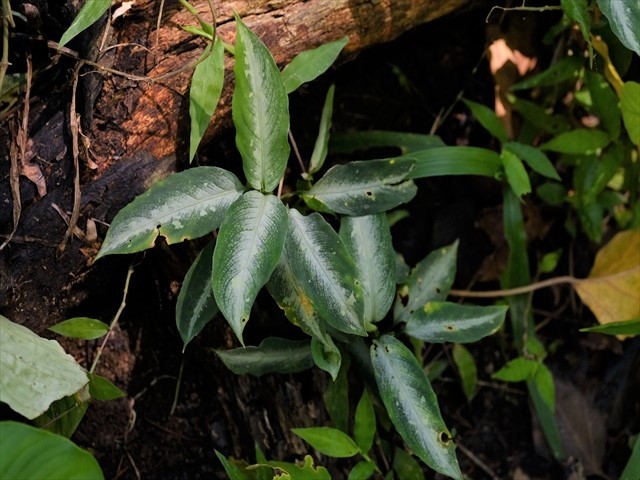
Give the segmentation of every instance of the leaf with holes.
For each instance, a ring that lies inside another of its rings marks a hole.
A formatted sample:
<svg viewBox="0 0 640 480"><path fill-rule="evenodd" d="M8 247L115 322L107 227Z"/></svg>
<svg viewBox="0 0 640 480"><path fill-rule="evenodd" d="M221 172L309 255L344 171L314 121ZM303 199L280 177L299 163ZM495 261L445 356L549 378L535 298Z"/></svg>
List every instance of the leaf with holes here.
<svg viewBox="0 0 640 480"><path fill-rule="evenodd" d="M398 431L411 450L428 466L441 473L457 479L462 479L455 452L455 446L441 416L436 396L426 375L411 352L398 339L385 335L371 345L371 354L376 380L381 397L391 420Z"/></svg>
<svg viewBox="0 0 640 480"><path fill-rule="evenodd" d="M348 37L344 37L336 41L324 44L314 49L305 51L297 55L283 70L281 74L287 93L293 92L303 84L312 81L326 71L334 62L348 41Z"/></svg>
<svg viewBox="0 0 640 480"><path fill-rule="evenodd" d="M236 144L242 158L244 172L249 184L254 189L269 193L277 186L285 170L290 150L288 140L289 118L287 93L279 71L271 54L259 38L236 16L237 33L236 37L234 74L236 83L232 99L232 111L233 121L236 128Z"/></svg>
<svg viewBox="0 0 640 480"><path fill-rule="evenodd" d="M217 167L196 167L170 176L156 183L147 191L135 199L118 213L113 220L96 259L111 254L120 254L137 252L153 247L156 237L163 236L171 244L203 236L219 227L228 208L242 193L244 187L232 173Z"/></svg>
<svg viewBox="0 0 640 480"><path fill-rule="evenodd" d="M242 332L249 318L252 306L260 289L265 285L279 261L284 245L288 220L286 208L279 199L272 195L253 190L246 193L231 206L220 228L213 255L213 265L212 282L215 301L242 344Z"/></svg>

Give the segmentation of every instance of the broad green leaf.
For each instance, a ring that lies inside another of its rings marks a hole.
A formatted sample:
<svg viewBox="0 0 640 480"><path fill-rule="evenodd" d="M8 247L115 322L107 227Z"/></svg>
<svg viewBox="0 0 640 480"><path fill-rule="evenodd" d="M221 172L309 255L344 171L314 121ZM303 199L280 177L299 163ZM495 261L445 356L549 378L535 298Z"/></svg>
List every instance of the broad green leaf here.
<svg viewBox="0 0 640 480"><path fill-rule="evenodd" d="M600 118L603 128L610 133L612 138L618 138L620 134L621 114L621 109L618 105L618 99L614 91L603 76L591 70L586 70L585 75L587 83L587 87L591 95L593 111Z"/></svg>
<svg viewBox="0 0 640 480"><path fill-rule="evenodd" d="M224 47L221 39L217 38L212 48L205 51L205 58L196 67L191 80L189 95L189 113L191 121L189 162L193 160L199 144L209 125L213 114L220 98L224 81Z"/></svg>
<svg viewBox="0 0 640 480"><path fill-rule="evenodd" d="M631 455L620 477L621 480L637 478L640 476L640 436L636 436L632 450Z"/></svg>
<svg viewBox="0 0 640 480"><path fill-rule="evenodd" d="M541 87L555 85L564 81L577 80L582 66L582 60L577 57L566 57L551 65L551 67L516 84L511 87L510 91L522 90L537 87Z"/></svg>
<svg viewBox="0 0 640 480"><path fill-rule="evenodd" d="M415 311L420 310L427 302L444 300L448 294L455 277L458 240L451 245L433 251L413 269L406 284L398 290L398 297L394 309L394 319L398 322L407 322Z"/></svg>
<svg viewBox="0 0 640 480"><path fill-rule="evenodd" d="M250 476L245 472L243 468L233 463L218 451L214 450L216 455L221 463L230 480L250 480Z"/></svg>
<svg viewBox="0 0 640 480"><path fill-rule="evenodd" d="M63 34L58 44L59 49L68 43L72 39L99 20L106 11L110 8L112 1L110 0L88 0L78 13L69 27Z"/></svg>
<svg viewBox="0 0 640 480"><path fill-rule="evenodd" d="M462 305L454 303L438 301L429 301L409 315L409 319L406 326L406 333L421 340L433 343L453 342L458 343L472 343L496 332L504 322L507 310L507 306L488 306Z"/></svg>
<svg viewBox="0 0 640 480"><path fill-rule="evenodd" d="M355 262L358 273L358 278L362 286L364 306L364 319L368 322L376 322L384 318L392 305L395 294L395 281L396 257L388 224L384 214L357 217L342 217L340 227L340 235L348 251Z"/></svg>
<svg viewBox="0 0 640 480"><path fill-rule="evenodd" d="M375 464L369 461L363 460L354 466L350 472L347 480L365 480L369 479L375 470Z"/></svg>
<svg viewBox="0 0 640 480"><path fill-rule="evenodd" d="M602 12L607 18L613 31L620 41L629 49L640 55L640 33L638 27L640 24L640 5L635 0L597 0L598 6Z"/></svg>
<svg viewBox="0 0 640 480"><path fill-rule="evenodd" d="M71 355L66 354L57 341L42 338L23 326L15 323L0 315L0 401L8 404L13 410L29 419L33 419L45 412L54 401L75 393L88 383L87 374Z"/></svg>
<svg viewBox="0 0 640 480"><path fill-rule="evenodd" d="M408 159L401 161L394 159L384 159L380 160L358 161L332 167L311 189L303 193L302 197L309 206L317 210L357 216L374 214L386 211L411 200L417 192L417 188L411 180L406 180L408 174L414 167L415 161Z"/></svg>
<svg viewBox="0 0 640 480"><path fill-rule="evenodd" d="M574 169L573 184L575 191L575 197L581 206L591 203L596 201L599 195L606 187L608 183L618 170L624 159L624 154L620 146L614 144L613 146L605 150L601 156L584 156L579 159L578 166Z"/></svg>
<svg viewBox="0 0 640 480"><path fill-rule="evenodd" d="M305 455L304 459L304 463L302 466L290 463L274 461L269 461L268 465L281 471L286 473L287 477L283 475L280 480L331 480L331 476L325 467L320 466L314 467L314 459L309 455ZM274 476L274 479L279 478Z"/></svg>
<svg viewBox="0 0 640 480"><path fill-rule="evenodd" d="M340 430L328 427L312 427L310 428L295 428L291 429L292 432L303 439L319 452L325 455L336 458L346 458L351 457L360 452L359 448L349 436Z"/></svg>
<svg viewBox="0 0 640 480"><path fill-rule="evenodd" d="M593 332L611 335L640 335L640 316L630 320L609 323L597 326L580 329L580 332Z"/></svg>
<svg viewBox="0 0 640 480"><path fill-rule="evenodd" d="M69 438L73 435L83 418L89 406L89 396L83 400L80 396L87 395L88 387L84 387L81 391L73 395L66 396L52 403L49 407L46 412L32 420L34 425L38 427L59 435Z"/></svg>
<svg viewBox="0 0 640 480"><path fill-rule="evenodd" d="M341 239L329 224L317 212L305 217L295 210L289 209L289 227L284 252L291 267L293 275L300 282L302 290L315 307L320 318L339 331L365 336L363 312L362 288L357 280L358 276L355 265Z"/></svg>
<svg viewBox="0 0 640 480"><path fill-rule="evenodd" d="M560 134L540 146L540 149L545 150L568 154L592 154L605 147L611 142L611 138L609 134L600 130L579 128L574 130Z"/></svg>
<svg viewBox="0 0 640 480"><path fill-rule="evenodd" d="M562 439L555 413L555 408L550 408L548 403L541 392L538 384L535 379L527 382L529 396L542 430L549 446L554 456L558 460L562 460L566 458L564 451ZM537 377L537 381L543 378Z"/></svg>
<svg viewBox="0 0 640 480"><path fill-rule="evenodd" d="M349 420L350 416L349 407L349 391L348 372L350 364L350 358L347 354L343 360L338 374L334 381L329 383L324 393L323 398L325 407L335 427L345 432L349 431Z"/></svg>
<svg viewBox="0 0 640 480"><path fill-rule="evenodd" d="M411 450L428 466L441 473L457 479L463 479L455 454L455 447L449 431L442 420L436 396L426 375L411 352L397 339L384 335L374 342L371 348L371 354L377 383L381 397L391 420L398 431Z"/></svg>
<svg viewBox="0 0 640 480"><path fill-rule="evenodd" d="M92 398L98 400L107 401L126 396L126 394L107 379L99 375L91 373L89 375L89 392Z"/></svg>
<svg viewBox="0 0 640 480"><path fill-rule="evenodd" d="M212 288L213 256L215 241L211 241L199 254L189 269L184 279L176 304L176 324L185 348L188 344L218 312Z"/></svg>
<svg viewBox="0 0 640 480"><path fill-rule="evenodd" d="M373 405L369 396L367 389L365 388L362 396L357 406L355 414L354 431L354 438L355 442L363 453L368 453L372 448L376 430L376 419Z"/></svg>
<svg viewBox="0 0 640 480"><path fill-rule="evenodd" d="M328 152L328 146L329 142L333 108L335 85L331 85L327 93L322 112L318 134L316 140L310 161L309 169L309 173L312 174L320 170L324 163Z"/></svg>
<svg viewBox="0 0 640 480"><path fill-rule="evenodd" d="M412 152L399 159L411 159L416 161L416 165L409 173L406 178L411 179L450 175L477 175L495 177L500 172L502 164L500 157L497 153L486 149L475 147L458 146L454 147L438 147L425 150Z"/></svg>
<svg viewBox="0 0 640 480"><path fill-rule="evenodd" d="M212 281L214 295L217 304L242 344L242 332L249 318L252 306L260 289L267 283L280 258L284 246L288 220L287 210L280 200L274 196L253 190L246 193L229 208L227 215L221 224L214 251Z"/></svg>
<svg viewBox="0 0 640 480"><path fill-rule="evenodd" d="M340 39L303 52L297 55L283 70L281 74L287 93L293 92L303 84L311 81L315 79L323 73L333 64L348 41L348 37L344 37Z"/></svg>
<svg viewBox="0 0 640 480"><path fill-rule="evenodd" d="M46 480L103 480L104 476L96 459L88 452L80 448L67 438L56 434L21 423L10 421L2 421L0 425L0 477L4 480L25 480L29 479Z"/></svg>
<svg viewBox="0 0 640 480"><path fill-rule="evenodd" d="M261 40L236 16L237 32L236 36L234 73L236 82L232 100L232 115L236 130L236 144L242 158L244 172L250 186L265 193L274 190L284 173L290 152L288 140L289 121L288 98L282 78L273 58Z"/></svg>
<svg viewBox="0 0 640 480"><path fill-rule="evenodd" d="M255 476L254 480L273 480L273 469L267 466L268 462L265 455L260 448L257 442L254 442L255 448L255 455L257 464L266 465L255 468L254 472Z"/></svg>
<svg viewBox="0 0 640 480"><path fill-rule="evenodd" d="M540 149L519 143L515 142L509 142L504 145L504 149L513 153L529 165L531 169L540 174L551 179L560 180L560 177L555 168L546 155Z"/></svg>
<svg viewBox="0 0 640 480"><path fill-rule="evenodd" d="M339 350L329 335L325 334L322 339L316 337L312 337L311 342L311 347L312 357L315 365L329 373L334 381L337 377L341 363L341 355Z"/></svg>
<svg viewBox="0 0 640 480"><path fill-rule="evenodd" d="M630 139L636 146L640 147L640 83L630 81L625 82L620 93L620 103L624 124Z"/></svg>
<svg viewBox="0 0 640 480"><path fill-rule="evenodd" d="M506 177L509 184L514 193L520 198L524 195L531 192L531 185L528 175L520 158L510 150L504 149L500 155L502 160Z"/></svg>
<svg viewBox="0 0 640 480"><path fill-rule="evenodd" d="M334 153L351 153L360 150L365 150L378 147L396 147L400 149L402 154L406 154L436 147L444 147L446 146L439 136L402 132L373 130L338 134L332 136L330 146L330 150Z"/></svg>
<svg viewBox="0 0 640 480"><path fill-rule="evenodd" d="M564 115L554 115L550 113L543 107L537 103L522 99L509 94L507 98L517 112L528 122L541 131L551 134L557 134L571 129L571 125Z"/></svg>
<svg viewBox="0 0 640 480"><path fill-rule="evenodd" d="M561 183L555 182L546 182L536 187L536 192L537 196L547 203L551 205L557 206L563 204L567 199L567 190Z"/></svg>
<svg viewBox="0 0 640 480"><path fill-rule="evenodd" d="M392 467L397 476L398 480L424 480L424 474L418 462L414 458L414 457L402 449L396 447L394 450L394 454Z"/></svg>
<svg viewBox="0 0 640 480"><path fill-rule="evenodd" d="M590 41L591 19L591 15L588 10L589 6L587 0L561 0L561 5L564 12L571 20L577 23L583 36L589 47L590 56L593 57L592 47Z"/></svg>
<svg viewBox="0 0 640 480"><path fill-rule="evenodd" d="M218 356L229 370L236 374L250 374L256 376L260 376L267 373L292 373L302 371L312 367L313 363L309 341L296 341L274 337L267 337L257 346L251 346L228 350L214 350Z"/></svg>
<svg viewBox="0 0 640 480"><path fill-rule="evenodd" d="M477 368L473 356L463 345L455 343L453 347L452 354L453 359L460 377L462 388L466 398L469 402L473 398L476 392L477 384Z"/></svg>
<svg viewBox="0 0 640 480"><path fill-rule="evenodd" d="M509 361L504 367L503 367L492 375L491 378L509 382L519 382L533 379L536 371L540 363L535 360L531 360L524 357L519 357Z"/></svg>
<svg viewBox="0 0 640 480"><path fill-rule="evenodd" d="M505 129L500 119L493 110L482 104L465 99L461 99L471 111L473 115L477 120L489 133L495 137L502 143L508 142L508 137Z"/></svg>
<svg viewBox="0 0 640 480"><path fill-rule="evenodd" d="M539 362L532 379L542 400L551 412L555 412L555 387L551 371L544 364Z"/></svg>
<svg viewBox="0 0 640 480"><path fill-rule="evenodd" d="M159 235L165 237L167 243L171 244L203 236L219 227L228 208L242 193L244 187L232 173L217 167L196 167L170 176L156 183L146 192L139 196L121 210L113 220L96 259L106 255L138 252L153 247L155 240Z"/></svg>
<svg viewBox="0 0 640 480"><path fill-rule="evenodd" d="M85 317L75 317L63 321L48 328L50 330L66 337L83 339L86 340L91 340L99 338L106 334L109 330L109 326L99 320Z"/></svg>

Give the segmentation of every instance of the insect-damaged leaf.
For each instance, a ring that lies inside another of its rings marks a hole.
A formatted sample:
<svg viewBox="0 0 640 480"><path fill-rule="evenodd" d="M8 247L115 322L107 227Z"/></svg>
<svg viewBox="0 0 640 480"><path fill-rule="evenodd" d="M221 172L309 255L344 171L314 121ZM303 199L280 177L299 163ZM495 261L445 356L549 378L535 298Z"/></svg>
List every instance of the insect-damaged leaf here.
<svg viewBox="0 0 640 480"><path fill-rule="evenodd" d="M106 255L138 252L153 247L156 238L160 235L170 244L202 236L218 228L229 206L242 194L243 186L234 174L217 167L196 167L170 176L156 183L146 192L139 196L121 210L113 220L96 259Z"/></svg>
<svg viewBox="0 0 640 480"><path fill-rule="evenodd" d="M285 170L290 150L288 139L289 120L288 97L279 71L269 51L259 38L236 16L237 32L235 48L235 63L234 70L236 83L232 100L232 115L236 130L236 144L242 158L244 172L248 182L254 189L269 193L276 187Z"/></svg>
<svg viewBox="0 0 640 480"><path fill-rule="evenodd" d="M317 210L357 216L368 215L386 211L409 201L415 196L417 189L412 180L404 180L415 165L415 159L383 159L381 160L357 161L342 165L337 165L328 170L322 178L309 190L303 193L302 197L309 206Z"/></svg>
<svg viewBox="0 0 640 480"><path fill-rule="evenodd" d="M376 380L381 397L391 420L398 431L411 450L432 469L456 479L462 478L455 453L455 446L441 416L436 396L426 375L411 352L397 339L384 335L371 346L371 354Z"/></svg>
<svg viewBox="0 0 640 480"><path fill-rule="evenodd" d="M246 193L231 206L221 226L214 251L212 281L215 298L219 308L242 343L242 332L248 320L252 306L260 289L265 285L279 261L284 245L288 220L286 208L279 199L272 195L253 190Z"/></svg>

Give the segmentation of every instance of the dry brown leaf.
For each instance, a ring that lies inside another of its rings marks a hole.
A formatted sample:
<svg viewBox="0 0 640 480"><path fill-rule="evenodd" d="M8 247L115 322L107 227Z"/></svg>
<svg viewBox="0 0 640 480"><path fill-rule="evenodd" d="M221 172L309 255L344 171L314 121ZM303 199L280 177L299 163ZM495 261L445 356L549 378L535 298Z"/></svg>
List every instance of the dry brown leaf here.
<svg viewBox="0 0 640 480"><path fill-rule="evenodd" d="M630 230L619 233L597 253L594 265L588 278L575 283L574 287L582 300L592 311L600 324L629 320L640 316L640 230Z"/></svg>

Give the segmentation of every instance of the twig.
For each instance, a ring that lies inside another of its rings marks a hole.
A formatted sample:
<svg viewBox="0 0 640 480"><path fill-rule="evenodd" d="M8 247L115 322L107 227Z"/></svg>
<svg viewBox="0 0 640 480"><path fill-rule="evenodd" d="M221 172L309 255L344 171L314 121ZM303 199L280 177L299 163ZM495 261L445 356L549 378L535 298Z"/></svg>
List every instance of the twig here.
<svg viewBox="0 0 640 480"><path fill-rule="evenodd" d="M291 129L289 129L288 132L288 136L292 146L294 153L295 156L298 161L299 164L302 171L302 173L306 173L306 171L303 160L298 149L297 144L293 136Z"/></svg>
<svg viewBox="0 0 640 480"><path fill-rule="evenodd" d="M494 480L500 480L500 477L478 457L472 452L468 449L460 442L456 440L456 447L476 465Z"/></svg>
<svg viewBox="0 0 640 480"><path fill-rule="evenodd" d="M169 414L169 417L173 415L177 406L179 395L180 387L182 379L183 372L185 361L183 356L179 371L178 376L176 380L176 386L173 400Z"/></svg>
<svg viewBox="0 0 640 480"><path fill-rule="evenodd" d="M548 5L533 7L534 6L527 7L523 1L523 5L518 7L511 7L493 6L487 16L484 22L488 23L491 16L495 10L508 11L534 11L538 12L562 10L561 6Z"/></svg>

